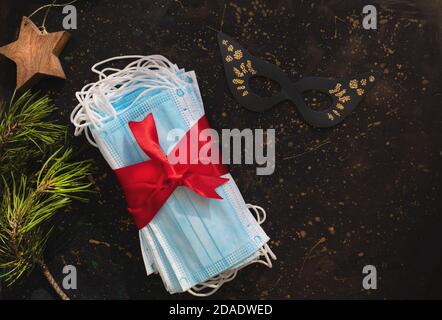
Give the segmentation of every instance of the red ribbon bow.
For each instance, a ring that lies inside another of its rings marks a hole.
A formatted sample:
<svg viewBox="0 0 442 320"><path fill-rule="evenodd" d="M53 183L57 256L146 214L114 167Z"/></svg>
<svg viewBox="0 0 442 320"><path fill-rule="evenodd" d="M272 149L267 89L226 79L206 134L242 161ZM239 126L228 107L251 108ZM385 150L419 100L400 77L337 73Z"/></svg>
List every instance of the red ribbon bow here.
<svg viewBox="0 0 442 320"><path fill-rule="evenodd" d="M197 149L199 154L200 147L212 141L200 141L199 132L209 127L207 120L203 115L190 131L179 141L170 154L187 150L185 163L172 164L163 152L160 145L153 115L149 114L142 122L129 122L129 126L137 142L141 148L151 159L134 165L114 170L123 189L128 205L128 210L133 216L138 229L141 229L149 223L178 186L184 186L204 197L216 199L223 199L217 193L215 189L228 181L228 179L220 177L228 172L227 168L218 160L218 164L209 163L204 165L199 158L195 161L190 162L191 152L191 145L190 138L194 135L189 133L193 130L197 132L198 142Z"/></svg>

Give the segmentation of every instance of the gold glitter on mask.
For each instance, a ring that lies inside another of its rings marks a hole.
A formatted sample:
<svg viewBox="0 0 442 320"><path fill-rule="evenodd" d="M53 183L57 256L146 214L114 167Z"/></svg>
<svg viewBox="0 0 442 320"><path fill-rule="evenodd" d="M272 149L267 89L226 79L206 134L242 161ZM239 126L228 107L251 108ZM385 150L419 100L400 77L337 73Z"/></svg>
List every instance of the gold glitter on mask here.
<svg viewBox="0 0 442 320"><path fill-rule="evenodd" d="M244 77L244 72L243 74L240 70L235 67L233 67L233 70L236 76L239 77Z"/></svg>
<svg viewBox="0 0 442 320"><path fill-rule="evenodd" d="M337 110L333 110L333 113L339 117L341 116L339 112Z"/></svg>
<svg viewBox="0 0 442 320"><path fill-rule="evenodd" d="M350 96L347 95L347 96L340 97L339 100L341 103L344 103L350 100Z"/></svg>
<svg viewBox="0 0 442 320"><path fill-rule="evenodd" d="M353 89L357 89L358 87L358 81L355 79L351 80L349 83L349 87Z"/></svg>
<svg viewBox="0 0 442 320"><path fill-rule="evenodd" d="M227 48L228 51L231 52L235 49L234 48L233 45L229 45Z"/></svg>
<svg viewBox="0 0 442 320"><path fill-rule="evenodd" d="M228 62L234 61L233 60L232 56L228 55L229 56L226 56L225 60Z"/></svg>
<svg viewBox="0 0 442 320"><path fill-rule="evenodd" d="M257 73L255 69L253 67L252 62L251 60L247 60L246 64L247 66L248 71L252 74L255 75Z"/></svg>
<svg viewBox="0 0 442 320"><path fill-rule="evenodd" d="M244 82L244 80L238 79L234 79L231 81L235 84L243 84Z"/></svg>
<svg viewBox="0 0 442 320"><path fill-rule="evenodd" d="M339 98L343 96L346 92L346 89L343 89L343 90L335 94L335 96Z"/></svg>
<svg viewBox="0 0 442 320"><path fill-rule="evenodd" d="M330 120L334 120L334 118L332 114L328 113L328 119Z"/></svg>
<svg viewBox="0 0 442 320"><path fill-rule="evenodd" d="M236 50L234 53L234 57L236 60L240 60L243 56L243 54L241 50Z"/></svg>
<svg viewBox="0 0 442 320"><path fill-rule="evenodd" d="M361 83L362 86L365 86L367 84L367 80L365 79L361 79L360 83Z"/></svg>
<svg viewBox="0 0 442 320"><path fill-rule="evenodd" d="M226 40L222 40L222 44L226 46L228 45L228 41Z"/></svg>
<svg viewBox="0 0 442 320"><path fill-rule="evenodd" d="M341 84L339 83L337 83L334 89L330 89L329 92L331 94L338 93L336 92L340 91L341 87Z"/></svg>
<svg viewBox="0 0 442 320"><path fill-rule="evenodd" d="M360 88L358 90L357 88L357 93L360 97L361 96L364 94L364 90Z"/></svg>
<svg viewBox="0 0 442 320"><path fill-rule="evenodd" d="M372 75L369 76L369 81L372 82L376 81L375 80L375 77Z"/></svg>
<svg viewBox="0 0 442 320"><path fill-rule="evenodd" d="M245 88L245 86L239 86L238 85L237 90L244 90Z"/></svg>
<svg viewBox="0 0 442 320"><path fill-rule="evenodd" d="M241 63L240 66L241 70L244 74L248 72L244 63Z"/></svg>
<svg viewBox="0 0 442 320"><path fill-rule="evenodd" d="M246 96L250 93L246 90L244 92L243 90L242 96Z"/></svg>
<svg viewBox="0 0 442 320"><path fill-rule="evenodd" d="M336 106L339 110L344 110L344 105L340 103L337 103Z"/></svg>

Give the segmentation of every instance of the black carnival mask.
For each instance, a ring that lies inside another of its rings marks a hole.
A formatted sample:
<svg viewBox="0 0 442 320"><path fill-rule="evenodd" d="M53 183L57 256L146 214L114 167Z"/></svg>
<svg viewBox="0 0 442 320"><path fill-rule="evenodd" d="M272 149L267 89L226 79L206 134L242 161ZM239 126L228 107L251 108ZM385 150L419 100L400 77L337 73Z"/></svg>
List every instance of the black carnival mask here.
<svg viewBox="0 0 442 320"><path fill-rule="evenodd" d="M319 77L305 77L295 82L291 81L284 72L275 65L255 57L233 40L220 31L218 37L219 44L229 88L235 99L247 109L257 112L263 112L284 101L291 101L297 108L306 122L315 127L330 127L341 123L361 101L372 86L375 80L375 73L368 73L354 77L337 80ZM264 97L257 95L250 86L250 80L254 77L262 77L270 79L278 83L280 87L280 91L272 96ZM314 91L323 93L331 99L331 105L328 109L318 111L308 107L303 98L303 92Z"/></svg>

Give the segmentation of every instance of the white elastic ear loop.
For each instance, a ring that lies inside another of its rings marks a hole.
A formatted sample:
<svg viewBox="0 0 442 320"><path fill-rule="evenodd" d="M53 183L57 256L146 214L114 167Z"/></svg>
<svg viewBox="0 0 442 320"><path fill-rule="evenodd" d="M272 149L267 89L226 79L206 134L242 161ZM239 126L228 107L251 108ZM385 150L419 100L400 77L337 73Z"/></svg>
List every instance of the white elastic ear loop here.
<svg viewBox="0 0 442 320"><path fill-rule="evenodd" d="M237 276L238 271L254 263L259 263L264 265L270 268L273 266L272 261L278 259L266 242L259 250L259 255L258 257L239 267L231 270L228 270L214 277L187 290L187 292L195 296L200 297L207 297L217 292L222 285L233 280ZM260 225L265 222L266 218L266 211L262 207L255 205L251 204L247 204L247 208L255 213L257 221ZM200 292L207 289L210 289L210 291L203 293ZM265 261L259 258L264 257Z"/></svg>
<svg viewBox="0 0 442 320"><path fill-rule="evenodd" d="M112 61L128 59L140 59L144 57L141 55L126 55L124 56L117 56L103 60L99 62L94 64L91 68L92 72L93 72L104 78L106 77L106 74L101 70L97 69L97 67ZM116 69L116 68L113 70L122 70L120 69ZM107 69L102 69L105 70Z"/></svg>
<svg viewBox="0 0 442 320"><path fill-rule="evenodd" d="M207 297L214 294L216 292L220 289L222 285L233 280L236 277L238 270L232 270L230 271L226 271L224 276L218 277L220 278L215 281L210 281L210 280L204 283L196 285L187 291L188 292L193 295L199 297ZM204 293L200 293L200 291L204 290L209 288L213 289L212 290L208 292Z"/></svg>
<svg viewBox="0 0 442 320"><path fill-rule="evenodd" d="M256 205L250 204L246 204L246 205L248 209L253 211L256 215L256 219L259 224L263 224L265 222L266 218L266 211L261 207Z"/></svg>
<svg viewBox="0 0 442 320"><path fill-rule="evenodd" d="M174 72L168 69L177 70L177 67L164 57L156 55L148 57L138 56L125 56L110 58L96 64L92 67L92 71L99 75L99 81L95 83L87 85L79 92L76 95L81 105L83 105L82 120L88 119L86 126L92 123L96 126L100 126L103 116L96 111L102 111L105 115L115 116L114 110L109 100L124 96L125 94L138 88L147 88L132 104L136 102L141 96L155 89L164 88L173 88L178 85L183 85L184 83ZM131 59L137 58L140 59L131 63L123 69L111 68L106 68L100 71L98 67L108 62L121 59ZM78 118L73 117L74 124L79 125ZM106 71L115 71L113 74L107 75ZM100 98L99 103L96 97Z"/></svg>
<svg viewBox="0 0 442 320"><path fill-rule="evenodd" d="M179 70L178 66L172 63L166 58L160 55L143 56L139 55L131 55L110 58L97 63L92 66L91 70L98 75L99 81L85 85L81 90L76 93L76 97L79 103L74 109L71 114L71 121L75 127L74 135L78 136L85 131L86 138L92 145L97 146L91 135L90 128L92 126L96 129L101 127L105 121L118 116L120 112L116 112L111 102L116 102L127 94L138 89L145 89L125 108L130 108L141 98L153 90L183 88L186 84L178 75ZM122 69L112 67L98 68L110 62L125 59L137 59L131 62Z"/></svg>

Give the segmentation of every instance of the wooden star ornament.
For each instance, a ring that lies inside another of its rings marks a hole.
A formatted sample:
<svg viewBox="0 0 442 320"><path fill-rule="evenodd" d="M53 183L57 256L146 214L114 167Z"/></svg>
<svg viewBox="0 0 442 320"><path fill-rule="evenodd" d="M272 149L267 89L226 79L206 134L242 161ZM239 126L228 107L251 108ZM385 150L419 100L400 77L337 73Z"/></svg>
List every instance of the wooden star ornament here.
<svg viewBox="0 0 442 320"><path fill-rule="evenodd" d="M66 77L58 57L65 46L70 36L69 32L63 31L49 33L42 31L28 18L23 15L18 39L14 42L0 48L0 53L12 60L16 63L17 70L16 83L16 89L25 88L29 88L44 76L56 77L66 79Z"/></svg>

